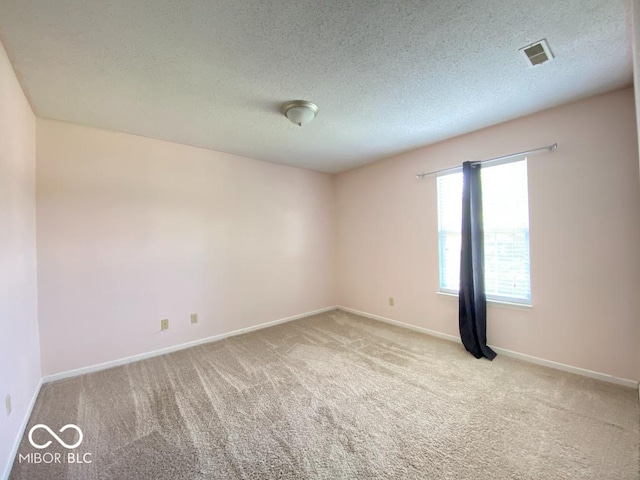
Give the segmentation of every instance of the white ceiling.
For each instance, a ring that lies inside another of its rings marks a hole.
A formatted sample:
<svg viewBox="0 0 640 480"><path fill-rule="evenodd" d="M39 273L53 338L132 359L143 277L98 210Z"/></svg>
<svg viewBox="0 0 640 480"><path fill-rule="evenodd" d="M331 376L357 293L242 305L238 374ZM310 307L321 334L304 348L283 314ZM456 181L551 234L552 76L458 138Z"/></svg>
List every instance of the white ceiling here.
<svg viewBox="0 0 640 480"><path fill-rule="evenodd" d="M335 0L66 0L0 0L0 36L38 116L177 142L327 172L336 172L579 98L628 85L632 82L629 9L627 0L366 0L348 2ZM296 127L279 113L282 102L301 98L318 103L319 115L308 127ZM517 49L546 37L557 59L535 68L528 67Z"/></svg>

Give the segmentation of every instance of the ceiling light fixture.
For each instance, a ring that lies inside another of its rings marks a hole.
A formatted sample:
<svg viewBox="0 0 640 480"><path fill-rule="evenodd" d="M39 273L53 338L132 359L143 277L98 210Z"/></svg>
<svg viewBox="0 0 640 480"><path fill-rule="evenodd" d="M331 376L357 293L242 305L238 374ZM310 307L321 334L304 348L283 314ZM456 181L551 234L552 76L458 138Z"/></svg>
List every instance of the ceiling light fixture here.
<svg viewBox="0 0 640 480"><path fill-rule="evenodd" d="M311 102L302 100L295 100L285 103L282 107L282 113L293 123L299 126L304 126L313 120L318 112L318 106Z"/></svg>

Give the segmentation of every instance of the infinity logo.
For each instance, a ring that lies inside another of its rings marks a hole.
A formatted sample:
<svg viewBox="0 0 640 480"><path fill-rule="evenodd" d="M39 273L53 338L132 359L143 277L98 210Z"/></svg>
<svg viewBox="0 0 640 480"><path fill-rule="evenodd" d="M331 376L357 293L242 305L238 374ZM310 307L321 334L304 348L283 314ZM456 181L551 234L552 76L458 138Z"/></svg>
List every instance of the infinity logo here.
<svg viewBox="0 0 640 480"><path fill-rule="evenodd" d="M77 442L71 445L67 444L46 425L42 424L37 424L30 429L28 437L29 441L34 448L41 449L47 448L52 442L51 439L42 445L35 443L33 439L33 435L34 431L40 428L45 429L59 444L68 449L75 449L82 443L83 439L83 433L81 429L77 426L73 424L68 424L62 427L59 431L61 433L70 428L75 430L79 433L79 438Z"/></svg>

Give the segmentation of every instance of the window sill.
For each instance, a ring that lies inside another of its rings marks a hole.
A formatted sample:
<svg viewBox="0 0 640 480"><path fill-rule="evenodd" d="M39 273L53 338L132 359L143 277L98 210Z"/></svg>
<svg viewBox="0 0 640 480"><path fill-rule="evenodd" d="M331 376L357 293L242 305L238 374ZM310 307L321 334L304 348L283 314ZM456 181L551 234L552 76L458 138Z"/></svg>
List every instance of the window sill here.
<svg viewBox="0 0 640 480"><path fill-rule="evenodd" d="M530 304L525 304L508 302L495 300L487 300L487 304L490 306L494 306L502 308L510 308L520 310L530 310L534 306ZM437 294L444 297L458 298L458 294L446 292L438 291Z"/></svg>

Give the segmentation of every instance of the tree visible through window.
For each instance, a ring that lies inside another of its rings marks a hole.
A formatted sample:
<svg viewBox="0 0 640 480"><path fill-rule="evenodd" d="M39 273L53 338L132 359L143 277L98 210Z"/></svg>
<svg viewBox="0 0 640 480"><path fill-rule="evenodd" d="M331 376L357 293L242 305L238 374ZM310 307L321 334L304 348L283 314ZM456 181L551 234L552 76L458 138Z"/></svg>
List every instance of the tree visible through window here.
<svg viewBox="0 0 640 480"><path fill-rule="evenodd" d="M492 300L531 304L527 171L527 163L525 159L515 161L482 167L481 174L483 201L485 270L485 287L488 300ZM462 204L462 175L461 168L437 175L438 206L438 222L440 273L440 291L457 294L459 290Z"/></svg>

